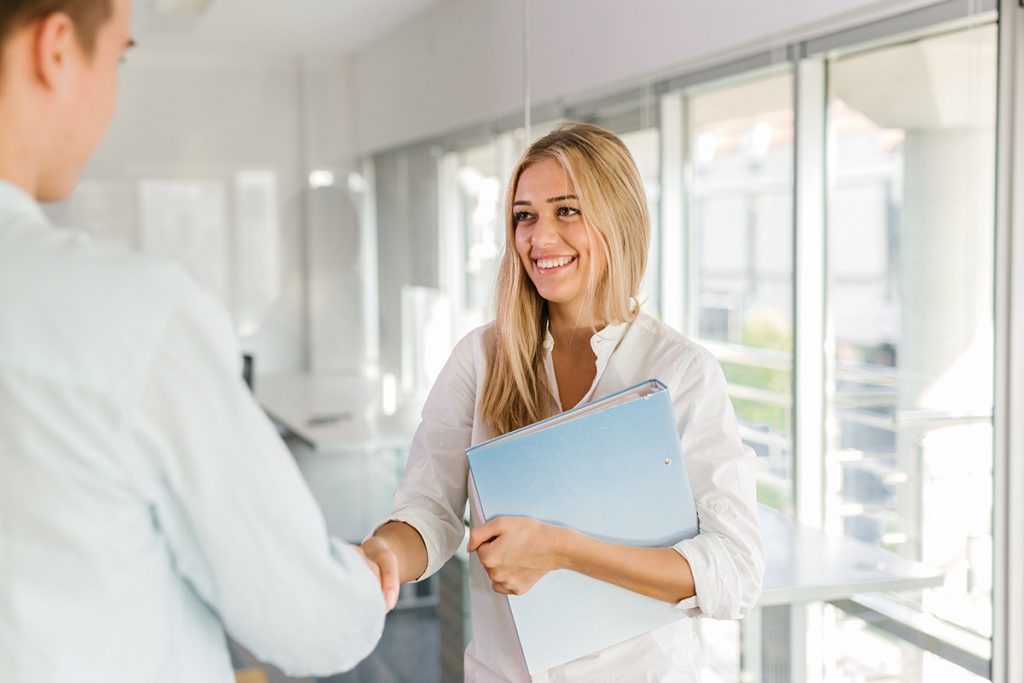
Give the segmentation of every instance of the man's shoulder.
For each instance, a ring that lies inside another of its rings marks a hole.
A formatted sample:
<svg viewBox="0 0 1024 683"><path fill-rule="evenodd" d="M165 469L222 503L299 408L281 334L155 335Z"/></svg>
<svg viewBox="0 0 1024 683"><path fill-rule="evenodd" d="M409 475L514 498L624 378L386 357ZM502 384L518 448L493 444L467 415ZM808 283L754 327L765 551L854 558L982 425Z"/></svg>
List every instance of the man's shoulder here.
<svg viewBox="0 0 1024 683"><path fill-rule="evenodd" d="M75 377L84 383L103 382L118 375L128 384L141 375L169 320L186 302L198 296L196 285L183 269L171 263L134 252L126 247L65 230L42 229L5 234L0 250L0 339L3 350L0 362L16 366L30 365L41 372L51 370L59 377Z"/></svg>

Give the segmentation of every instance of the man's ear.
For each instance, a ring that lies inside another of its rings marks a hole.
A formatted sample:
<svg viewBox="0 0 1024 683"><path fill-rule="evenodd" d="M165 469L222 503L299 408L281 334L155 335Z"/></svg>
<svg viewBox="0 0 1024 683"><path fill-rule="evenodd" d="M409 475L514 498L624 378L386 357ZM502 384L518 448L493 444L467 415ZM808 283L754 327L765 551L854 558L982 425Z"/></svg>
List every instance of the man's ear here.
<svg viewBox="0 0 1024 683"><path fill-rule="evenodd" d="M70 67L81 49L78 44L74 24L67 14L60 12L55 12L37 21L32 29L33 33L33 41L32 52L35 74L41 84L48 89L60 89L72 76Z"/></svg>

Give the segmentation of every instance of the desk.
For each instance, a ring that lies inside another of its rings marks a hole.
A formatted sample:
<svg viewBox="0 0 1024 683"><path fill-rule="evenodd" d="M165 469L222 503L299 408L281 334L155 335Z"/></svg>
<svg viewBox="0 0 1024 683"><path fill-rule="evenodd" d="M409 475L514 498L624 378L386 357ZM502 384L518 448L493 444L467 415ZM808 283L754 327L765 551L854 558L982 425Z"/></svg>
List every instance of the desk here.
<svg viewBox="0 0 1024 683"><path fill-rule="evenodd" d="M770 508L759 506L762 537L765 543L766 569L764 588L759 607L766 607L842 599L859 593L909 590L940 586L944 576L922 564L909 561L852 537L832 535L787 520Z"/></svg>
<svg viewBox="0 0 1024 683"><path fill-rule="evenodd" d="M762 537L765 543L766 569L764 588L758 607L741 623L742 667L751 680L773 682L814 680L806 669L808 648L804 638L808 631L807 604L846 599L862 593L914 590L942 585L944 577L938 572L920 563L910 561L849 536L834 535L788 521L772 509L759 506Z"/></svg>

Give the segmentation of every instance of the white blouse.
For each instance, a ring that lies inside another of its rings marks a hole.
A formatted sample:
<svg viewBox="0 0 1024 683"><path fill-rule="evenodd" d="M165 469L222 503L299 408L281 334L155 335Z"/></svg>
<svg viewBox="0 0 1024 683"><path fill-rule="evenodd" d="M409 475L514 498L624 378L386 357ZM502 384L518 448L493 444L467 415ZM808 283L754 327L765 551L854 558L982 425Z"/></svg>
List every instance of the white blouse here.
<svg viewBox="0 0 1024 683"><path fill-rule="evenodd" d="M765 569L756 508L754 457L742 444L722 372L715 358L707 351L649 315L641 314L634 322L608 326L591 338L597 366L595 379L581 404L652 378L660 379L670 390L700 521L700 534L673 546L690 564L697 594L677 604L687 615L737 620L746 614L759 599ZM429 394L389 520L405 521L421 533L429 560L422 579L436 572L455 552L464 538L463 516L469 488L466 449L491 438L477 399L483 395L487 358L485 341L493 332L493 324L474 330L459 342ZM700 675L700 650L691 619L686 618L533 677L534 682L571 681L697 681ZM491 583L475 554L470 555L470 585L473 637L465 656L466 681L531 681L523 664L505 597L491 591ZM554 341L549 333L544 344L547 375L556 405L560 405L551 357ZM471 525L476 526L482 522L471 514Z"/></svg>

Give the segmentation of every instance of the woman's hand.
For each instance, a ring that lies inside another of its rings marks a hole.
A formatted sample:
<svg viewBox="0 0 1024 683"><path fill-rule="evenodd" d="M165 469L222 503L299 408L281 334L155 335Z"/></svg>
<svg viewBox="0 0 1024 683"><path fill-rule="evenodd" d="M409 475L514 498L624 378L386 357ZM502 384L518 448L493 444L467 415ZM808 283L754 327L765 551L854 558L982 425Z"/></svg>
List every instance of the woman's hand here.
<svg viewBox="0 0 1024 683"><path fill-rule="evenodd" d="M502 517L493 520L471 530L467 550L478 554L479 559L492 582L492 587L495 592L506 595L523 595L547 573L564 566L564 550L571 530L543 523L530 518Z"/></svg>

